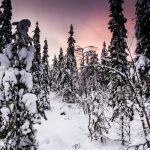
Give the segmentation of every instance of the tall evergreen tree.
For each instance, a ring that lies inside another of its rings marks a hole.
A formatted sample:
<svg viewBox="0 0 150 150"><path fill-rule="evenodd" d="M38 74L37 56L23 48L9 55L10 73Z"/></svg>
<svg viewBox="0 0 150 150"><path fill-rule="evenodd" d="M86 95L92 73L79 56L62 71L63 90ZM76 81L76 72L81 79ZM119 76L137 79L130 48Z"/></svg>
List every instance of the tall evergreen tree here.
<svg viewBox="0 0 150 150"><path fill-rule="evenodd" d="M1 59L0 60L3 68L4 68L3 72L3 76L1 86L4 90L1 91L1 114L3 118L3 126L1 126L1 129L5 135L3 150L10 150L33 149L37 150L37 145L35 137L35 130L33 126L38 120L37 110L36 103L36 95L31 93L33 85L32 80L32 75L30 71L32 65L32 61L34 56L35 48L31 45L32 41L27 32L31 24L30 20L25 19L18 22L12 23L17 26L17 31L14 35L14 42L10 44L3 50L3 54L0 55ZM7 60L7 64L6 61L4 61Z"/></svg>
<svg viewBox="0 0 150 150"><path fill-rule="evenodd" d="M64 57L63 50L64 49L60 48L59 58L58 63L59 61L59 69L61 69L64 65L64 60L65 62Z"/></svg>
<svg viewBox="0 0 150 150"><path fill-rule="evenodd" d="M64 71L64 75L62 80L66 83L63 84L65 85L63 94L64 100L64 101L71 102L75 102L75 97L76 83L77 79L76 81L77 75L77 66L75 54L75 45L74 45L76 41L75 40L73 37L74 33L73 29L73 25L71 24L69 33L70 35L70 37L68 39L68 47L66 57L66 65ZM65 81L64 79L66 78L67 80Z"/></svg>
<svg viewBox="0 0 150 150"><path fill-rule="evenodd" d="M110 6L110 10L111 14L110 15L111 19L109 22L109 28L112 33L112 37L111 42L110 49L111 67L116 70L123 73L126 73L127 69L127 55L126 51L127 45L126 41L127 35L126 37L127 31L125 27L125 22L126 24L127 20L124 16L123 13L122 3L123 5L124 0L109 0ZM131 113L130 113L127 101L128 99L127 94L128 96L127 90L128 92L127 87L125 81L118 75L114 72L112 70L111 75L111 81L110 91L111 89L110 103L113 109L113 115L112 120L119 118L121 121L121 137L122 145L125 145L125 123L127 117L127 119L130 117Z"/></svg>
<svg viewBox="0 0 150 150"><path fill-rule="evenodd" d="M59 67L58 58L57 60L56 54L53 59L53 63L51 73L51 86L53 87L51 87L53 91L57 91L58 75Z"/></svg>
<svg viewBox="0 0 150 150"><path fill-rule="evenodd" d="M34 31L32 32L34 32L33 39L34 47L36 48L36 52L35 57L36 55L36 60L40 66L41 55L41 51L40 38L40 33L39 24L40 23L36 22L36 27Z"/></svg>
<svg viewBox="0 0 150 150"><path fill-rule="evenodd" d="M40 37L40 31L38 21L36 24L35 30L32 32L34 32L33 39L33 43L36 50L35 55L33 62L32 68L33 80L33 85L34 85L32 90L35 95L37 95L37 104L38 112L40 115L41 116L45 118L46 119L44 108L44 104L43 100L44 101L41 97L41 84L42 70L41 66L42 68L41 60L42 62L41 57L41 52Z"/></svg>
<svg viewBox="0 0 150 150"><path fill-rule="evenodd" d="M73 29L73 25L71 24L69 33L70 35L69 39L68 37L68 42L67 57L67 67L71 72L72 75L76 72L77 66L75 55L75 45L74 45L76 42L74 38L73 37L74 33Z"/></svg>
<svg viewBox="0 0 150 150"><path fill-rule="evenodd" d="M136 33L137 42L136 55L136 64L135 62L136 68L138 70L136 70L140 77L140 81L143 86L144 84L144 92L146 96L146 99L150 97L150 77L149 75L150 67L149 63L150 59L150 23L150 11L149 6L150 8L150 2L147 0L137 0L136 7L136 27L135 25Z"/></svg>
<svg viewBox="0 0 150 150"><path fill-rule="evenodd" d="M109 70L108 68L103 67L101 70L101 74L102 80L101 78L101 83L103 86L103 87L107 88L108 85L110 81ZM101 65L105 66L109 66L109 60L108 62L109 56L108 55L108 51L106 47L106 43L104 41L103 46L103 48L101 54Z"/></svg>
<svg viewBox="0 0 150 150"><path fill-rule="evenodd" d="M45 38L43 50L42 63L42 78L41 82L42 80L41 87L41 93L42 91L41 96L41 100L43 100L44 104L44 109L48 109L49 111L50 107L49 95L50 93L50 70L48 58L49 58L48 51L48 44L46 39Z"/></svg>
<svg viewBox="0 0 150 150"><path fill-rule="evenodd" d="M12 30L11 32L12 28L11 21L12 13L12 9L11 0L3 0L2 3L1 7L2 11L2 24L0 28L1 34L2 41L1 39L0 44L1 52L2 50L7 44L11 43L12 37Z"/></svg>
<svg viewBox="0 0 150 150"><path fill-rule="evenodd" d="M144 134L146 142L145 145L146 147L150 147L150 142L148 138L149 132L150 130L149 119L144 120L143 118L147 118L148 117L148 113L146 109L145 103L150 102L150 58L150 14L150 1L148 0L137 0L136 5L136 23L135 27L137 42L136 54L135 63L135 69L136 67L135 74L136 75L134 78L136 82L136 92L140 100L139 105L142 109L139 114L140 116Z"/></svg>
<svg viewBox="0 0 150 150"><path fill-rule="evenodd" d="M63 89L63 83L61 82L62 80L63 72L65 65L65 57L63 53L63 49L61 48L60 47L60 51L58 59L58 71L57 84L57 89L58 91Z"/></svg>
<svg viewBox="0 0 150 150"><path fill-rule="evenodd" d="M32 74L33 72L33 81L34 85L33 92L37 95L39 95L40 91L40 83L41 79L40 81L41 75L41 68L40 70L41 62L41 53L40 38L40 31L39 26L37 21L36 26L36 27L34 31L33 31L34 33L33 38L33 42L36 49L35 56L34 60L33 61Z"/></svg>
<svg viewBox="0 0 150 150"><path fill-rule="evenodd" d="M125 24L127 21L123 14L123 10L122 5L124 1L122 0L109 0L110 6L110 10L111 14L110 17L112 18L109 22L109 28L112 33L111 45L110 50L110 55L112 60L111 61L111 65L112 67L117 69L122 72L124 72L126 70L127 66L127 55L128 55L125 50L126 50L127 46L126 40L127 36L126 37L127 31L125 27Z"/></svg>
<svg viewBox="0 0 150 150"><path fill-rule="evenodd" d="M106 60L108 56L108 50L107 50L105 41L104 41L102 50L101 55L101 64L103 65L107 65L107 61Z"/></svg>
<svg viewBox="0 0 150 150"><path fill-rule="evenodd" d="M43 54L42 59L42 63L48 64L47 67L49 66L49 61L48 60L49 56L48 51L48 43L46 39L44 41Z"/></svg>

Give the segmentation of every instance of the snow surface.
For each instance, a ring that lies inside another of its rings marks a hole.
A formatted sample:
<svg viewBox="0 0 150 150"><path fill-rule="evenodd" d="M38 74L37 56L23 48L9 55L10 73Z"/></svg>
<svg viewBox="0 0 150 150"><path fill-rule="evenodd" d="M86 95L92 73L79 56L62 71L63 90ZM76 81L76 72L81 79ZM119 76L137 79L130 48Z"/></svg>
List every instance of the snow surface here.
<svg viewBox="0 0 150 150"><path fill-rule="evenodd" d="M123 150L123 148L121 147L119 142L115 141L109 140L109 142L102 144L99 142L91 141L89 137L88 126L88 116L84 114L82 109L76 104L71 104L63 103L60 97L58 97L53 93L50 94L52 111L47 111L46 114L48 119L47 121L43 120L41 125L37 125L35 126L38 132L37 133L37 137L39 144L39 150L78 150L76 149L83 150ZM61 113L65 113L65 115L61 115Z"/></svg>

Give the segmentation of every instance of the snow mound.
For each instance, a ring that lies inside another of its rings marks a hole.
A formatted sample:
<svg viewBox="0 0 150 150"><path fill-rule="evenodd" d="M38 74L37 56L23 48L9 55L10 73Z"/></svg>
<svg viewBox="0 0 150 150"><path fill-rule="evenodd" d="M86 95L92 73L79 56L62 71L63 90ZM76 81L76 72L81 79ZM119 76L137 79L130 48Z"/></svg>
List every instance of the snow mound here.
<svg viewBox="0 0 150 150"><path fill-rule="evenodd" d="M37 98L36 95L29 93L25 94L24 93L22 100L25 104L28 109L29 109L31 113L36 113L37 110L36 105Z"/></svg>

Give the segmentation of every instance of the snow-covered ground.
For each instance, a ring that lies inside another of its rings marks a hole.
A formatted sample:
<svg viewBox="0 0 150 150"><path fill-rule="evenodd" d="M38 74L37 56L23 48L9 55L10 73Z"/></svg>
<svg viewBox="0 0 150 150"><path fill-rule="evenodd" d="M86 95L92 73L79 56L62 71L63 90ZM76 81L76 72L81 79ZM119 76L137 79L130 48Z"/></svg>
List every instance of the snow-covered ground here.
<svg viewBox="0 0 150 150"><path fill-rule="evenodd" d="M91 142L90 138L87 136L89 135L88 128L88 116L84 115L82 109L76 104L70 104L64 103L62 102L60 97L58 97L53 93L51 93L51 104L52 110L47 112L46 114L48 119L47 121L43 120L41 125L36 125L37 131L38 129L37 136L39 143L39 150L77 150L75 149L84 150L121 150L120 144L117 142L109 140L110 141L103 145L99 142Z"/></svg>

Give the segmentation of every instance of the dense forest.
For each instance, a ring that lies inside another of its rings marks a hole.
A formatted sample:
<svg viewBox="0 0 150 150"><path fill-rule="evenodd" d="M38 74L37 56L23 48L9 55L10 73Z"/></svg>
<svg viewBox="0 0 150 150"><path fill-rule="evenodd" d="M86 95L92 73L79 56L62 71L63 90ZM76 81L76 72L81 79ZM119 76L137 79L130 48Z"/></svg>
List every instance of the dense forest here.
<svg viewBox="0 0 150 150"><path fill-rule="evenodd" d="M136 0L135 11L136 16L135 21L135 36L137 40L136 50L131 49L127 42L128 36L126 26L127 19L123 13L123 6L124 0L109 0L110 12L110 19L108 23L108 28L112 34L111 43L104 42L100 57L92 47L88 47L88 50L80 47L75 46L76 42L74 34L79 34L74 31L75 26L71 25L68 34L67 49L60 48L60 54L53 57L52 64L49 63L49 47L47 38L41 45L40 32L40 22L37 21L32 35L27 34L31 25L31 21L27 19L22 19L21 21L11 22L12 16L12 7L11 0L2 0L0 11L0 139L1 143L0 150L36 150L40 148L36 136L35 124L42 126L43 119L48 121L47 111L53 112L53 106L50 95L52 93L60 97L63 104L77 105L88 119L87 126L89 139L92 141L97 141L104 144L109 145L112 135L112 130L114 130L117 137L118 144L122 145L122 149L133 150L146 150L150 149L150 0ZM130 54L135 50L135 57ZM78 146L75 146L74 149L82 149ZM15 25L15 33L11 28ZM66 115L66 112L63 112L59 115ZM50 124L54 121L51 119Z"/></svg>

